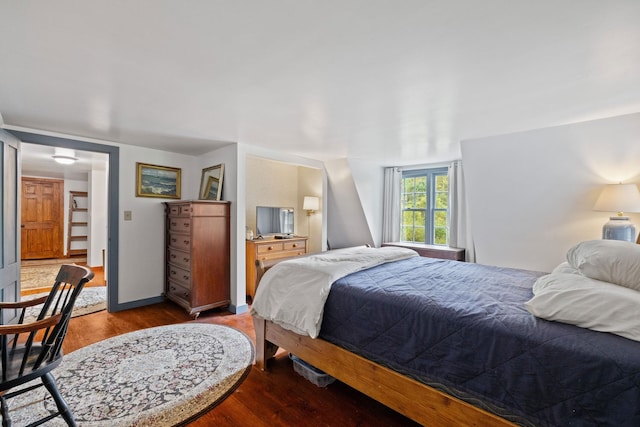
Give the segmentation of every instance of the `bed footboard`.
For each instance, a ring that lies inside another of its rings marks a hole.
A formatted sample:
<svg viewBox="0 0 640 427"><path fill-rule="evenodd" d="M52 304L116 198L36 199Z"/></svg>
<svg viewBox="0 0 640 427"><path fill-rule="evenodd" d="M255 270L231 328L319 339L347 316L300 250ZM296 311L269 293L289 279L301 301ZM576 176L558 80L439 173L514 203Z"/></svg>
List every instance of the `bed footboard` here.
<svg viewBox="0 0 640 427"><path fill-rule="evenodd" d="M266 326L267 322L263 319L254 316L253 320L256 337L256 364L259 369L266 370L266 366L267 360L273 357L278 350L278 346L270 342L266 338Z"/></svg>
<svg viewBox="0 0 640 427"><path fill-rule="evenodd" d="M264 370L268 359L273 357L278 347L283 348L346 384L423 425L454 426L475 426L498 427L515 426L511 422L426 385L373 362L326 341L296 334L268 321L254 317L254 325L256 329L256 363L259 368Z"/></svg>

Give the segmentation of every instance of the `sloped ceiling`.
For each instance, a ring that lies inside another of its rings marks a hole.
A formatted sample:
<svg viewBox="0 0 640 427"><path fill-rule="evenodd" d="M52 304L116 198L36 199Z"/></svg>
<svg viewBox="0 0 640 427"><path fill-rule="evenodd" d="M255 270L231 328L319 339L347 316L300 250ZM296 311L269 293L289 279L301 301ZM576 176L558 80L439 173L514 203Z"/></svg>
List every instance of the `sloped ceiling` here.
<svg viewBox="0 0 640 427"><path fill-rule="evenodd" d="M640 4L637 0L447 1L419 0L245 0L169 0L19 1L1 0L0 5L0 111L6 125L46 130L196 155L235 141L321 160L351 157L395 165L435 162L460 157L459 140L537 128L640 111Z"/></svg>

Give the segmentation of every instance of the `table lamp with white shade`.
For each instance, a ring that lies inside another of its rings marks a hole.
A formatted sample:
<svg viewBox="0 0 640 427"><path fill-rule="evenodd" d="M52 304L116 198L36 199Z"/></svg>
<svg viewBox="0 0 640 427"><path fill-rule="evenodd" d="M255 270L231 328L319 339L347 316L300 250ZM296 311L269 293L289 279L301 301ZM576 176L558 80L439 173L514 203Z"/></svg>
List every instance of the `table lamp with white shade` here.
<svg viewBox="0 0 640 427"><path fill-rule="evenodd" d="M640 193L636 184L621 184L610 184L605 186L595 204L593 210L600 211L617 212L617 216L612 216L608 222L603 226L602 239L619 240L635 242L635 226L629 221L629 217L624 216L624 212L640 212Z"/></svg>

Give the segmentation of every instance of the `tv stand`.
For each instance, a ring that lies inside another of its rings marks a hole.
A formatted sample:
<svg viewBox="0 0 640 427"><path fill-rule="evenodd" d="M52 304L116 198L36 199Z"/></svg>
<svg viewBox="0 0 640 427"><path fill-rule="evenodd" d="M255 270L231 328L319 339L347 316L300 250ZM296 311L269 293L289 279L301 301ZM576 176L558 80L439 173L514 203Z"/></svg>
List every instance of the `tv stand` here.
<svg viewBox="0 0 640 427"><path fill-rule="evenodd" d="M262 239L246 240L246 294L253 299L257 286L257 280L256 261L260 260L263 261L299 256L307 253L307 245L308 238L294 235L286 235L286 238L268 237L264 235Z"/></svg>

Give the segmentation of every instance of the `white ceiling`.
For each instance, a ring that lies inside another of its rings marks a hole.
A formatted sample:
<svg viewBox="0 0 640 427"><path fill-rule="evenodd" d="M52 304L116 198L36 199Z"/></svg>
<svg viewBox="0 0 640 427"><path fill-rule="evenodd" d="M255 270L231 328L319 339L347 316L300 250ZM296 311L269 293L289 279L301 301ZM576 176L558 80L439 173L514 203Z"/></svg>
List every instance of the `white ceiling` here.
<svg viewBox="0 0 640 427"><path fill-rule="evenodd" d="M28 143L21 143L21 171L23 176L32 176L87 181L89 172L93 170L106 170L108 163L108 155L104 153L90 152L75 150L73 157L77 159L72 165L62 165L54 161L53 156L56 153L54 147Z"/></svg>
<svg viewBox="0 0 640 427"><path fill-rule="evenodd" d="M107 0L76 1L0 0L0 111L6 125L22 126L197 155L229 142L239 142L319 159L350 157L398 165L436 162L459 157L459 140L640 111L640 0L597 0L385 0Z"/></svg>

